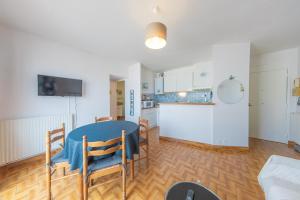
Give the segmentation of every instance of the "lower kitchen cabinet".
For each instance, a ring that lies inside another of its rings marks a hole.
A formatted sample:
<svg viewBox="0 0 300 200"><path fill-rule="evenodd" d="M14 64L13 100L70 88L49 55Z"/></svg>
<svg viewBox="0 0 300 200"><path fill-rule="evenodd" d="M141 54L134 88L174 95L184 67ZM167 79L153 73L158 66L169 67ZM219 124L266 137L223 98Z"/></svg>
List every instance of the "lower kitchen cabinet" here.
<svg viewBox="0 0 300 200"><path fill-rule="evenodd" d="M141 117L144 119L148 120L149 122L149 127L152 128L157 126L157 116L158 108L150 108L146 109L143 109L141 113Z"/></svg>

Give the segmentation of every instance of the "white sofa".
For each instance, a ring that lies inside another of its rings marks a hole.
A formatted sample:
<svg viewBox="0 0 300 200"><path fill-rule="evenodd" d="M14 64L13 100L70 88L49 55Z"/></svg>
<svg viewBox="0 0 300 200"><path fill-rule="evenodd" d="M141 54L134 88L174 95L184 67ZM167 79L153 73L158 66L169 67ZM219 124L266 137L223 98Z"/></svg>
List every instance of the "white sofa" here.
<svg viewBox="0 0 300 200"><path fill-rule="evenodd" d="M300 160L298 160L282 156L272 155L266 162L258 176L259 183L263 190L265 194L266 200L300 200Z"/></svg>

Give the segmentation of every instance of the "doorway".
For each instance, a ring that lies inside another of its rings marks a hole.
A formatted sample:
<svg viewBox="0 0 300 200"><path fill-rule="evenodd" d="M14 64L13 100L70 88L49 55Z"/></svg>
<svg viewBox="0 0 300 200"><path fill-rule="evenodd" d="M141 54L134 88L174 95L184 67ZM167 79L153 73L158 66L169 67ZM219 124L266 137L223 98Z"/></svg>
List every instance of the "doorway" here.
<svg viewBox="0 0 300 200"><path fill-rule="evenodd" d="M125 118L125 82L122 78L110 75L110 116L111 116L115 119L120 120L124 120Z"/></svg>
<svg viewBox="0 0 300 200"><path fill-rule="evenodd" d="M249 105L250 121L250 137L251 137L283 143L287 143L288 139L288 134L287 97L287 69L280 69L276 70L265 71L255 72L250 73L250 101Z"/></svg>

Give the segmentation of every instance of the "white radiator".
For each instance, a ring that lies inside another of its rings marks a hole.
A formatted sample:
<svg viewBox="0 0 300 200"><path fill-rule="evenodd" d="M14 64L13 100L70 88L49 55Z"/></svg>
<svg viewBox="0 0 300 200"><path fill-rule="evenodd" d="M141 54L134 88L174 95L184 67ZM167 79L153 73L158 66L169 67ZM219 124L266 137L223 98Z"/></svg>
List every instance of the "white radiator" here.
<svg viewBox="0 0 300 200"><path fill-rule="evenodd" d="M62 123L65 123L66 129L66 135L72 130L73 124L72 114L66 114L64 115L51 116L43 117L30 118L11 120L6 120L0 121L0 166L37 155L45 152L45 142L46 132L53 129L60 128Z"/></svg>

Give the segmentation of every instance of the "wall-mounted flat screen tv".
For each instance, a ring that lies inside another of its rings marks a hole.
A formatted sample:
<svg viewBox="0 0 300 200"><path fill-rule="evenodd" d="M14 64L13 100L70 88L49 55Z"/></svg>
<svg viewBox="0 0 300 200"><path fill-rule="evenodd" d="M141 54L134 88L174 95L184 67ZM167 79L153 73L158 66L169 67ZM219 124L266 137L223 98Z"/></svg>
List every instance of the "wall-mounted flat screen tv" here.
<svg viewBox="0 0 300 200"><path fill-rule="evenodd" d="M82 80L65 78L59 77L40 75L38 75L38 95L41 96L82 96Z"/></svg>

